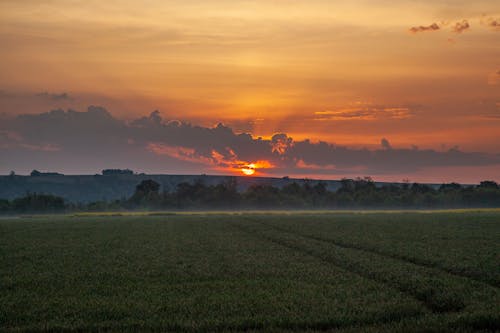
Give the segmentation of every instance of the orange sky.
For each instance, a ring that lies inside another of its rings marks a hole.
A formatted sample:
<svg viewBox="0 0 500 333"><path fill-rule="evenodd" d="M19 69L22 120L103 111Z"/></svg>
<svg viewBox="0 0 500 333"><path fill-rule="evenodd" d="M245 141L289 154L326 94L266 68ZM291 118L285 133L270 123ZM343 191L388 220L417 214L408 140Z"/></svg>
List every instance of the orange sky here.
<svg viewBox="0 0 500 333"><path fill-rule="evenodd" d="M359 147L378 146L382 137L388 138L393 146L447 149L457 146L464 150L500 153L500 28L500 2L491 0L461 1L316 0L228 0L140 1L2 0L0 4L0 112L10 114L37 113L60 107L84 110L89 105L103 105L117 118L132 119L158 109L166 119L181 119L209 127L221 121L236 130L249 132L256 136L269 137L278 132L285 132L295 139L308 138ZM67 93L67 98L35 98L45 91L49 96ZM440 29L430 29L434 22Z"/></svg>

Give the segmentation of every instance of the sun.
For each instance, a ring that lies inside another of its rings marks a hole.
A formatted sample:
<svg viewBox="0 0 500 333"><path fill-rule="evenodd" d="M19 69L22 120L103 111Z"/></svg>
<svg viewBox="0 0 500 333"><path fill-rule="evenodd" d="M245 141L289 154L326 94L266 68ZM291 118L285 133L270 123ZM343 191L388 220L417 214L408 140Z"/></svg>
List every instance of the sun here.
<svg viewBox="0 0 500 333"><path fill-rule="evenodd" d="M255 164L252 163L244 166L240 169L243 174L249 176L254 175L255 173Z"/></svg>

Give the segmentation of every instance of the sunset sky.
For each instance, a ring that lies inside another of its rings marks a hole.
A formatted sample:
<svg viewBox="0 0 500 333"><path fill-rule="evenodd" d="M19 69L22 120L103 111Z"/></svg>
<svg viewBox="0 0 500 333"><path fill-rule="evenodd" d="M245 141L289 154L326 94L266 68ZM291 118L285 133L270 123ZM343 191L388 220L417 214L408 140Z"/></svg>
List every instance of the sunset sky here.
<svg viewBox="0 0 500 333"><path fill-rule="evenodd" d="M500 181L500 1L488 0L398 0L331 0L145 0L141 1L1 0L0 11L0 173L26 173L34 169L91 174L109 167L132 168L138 172L233 174L253 163L258 175L330 178L372 176L378 180L444 182L476 182L484 178Z"/></svg>

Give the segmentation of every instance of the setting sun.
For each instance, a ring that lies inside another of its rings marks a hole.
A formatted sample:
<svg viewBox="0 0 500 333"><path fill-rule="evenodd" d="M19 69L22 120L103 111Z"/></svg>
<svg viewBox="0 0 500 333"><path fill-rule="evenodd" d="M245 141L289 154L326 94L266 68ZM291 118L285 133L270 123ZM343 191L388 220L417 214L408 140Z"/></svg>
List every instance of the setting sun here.
<svg viewBox="0 0 500 333"><path fill-rule="evenodd" d="M245 165L245 166L241 168L241 172L245 175L250 176L255 174L255 169L256 165L252 163L252 164Z"/></svg>

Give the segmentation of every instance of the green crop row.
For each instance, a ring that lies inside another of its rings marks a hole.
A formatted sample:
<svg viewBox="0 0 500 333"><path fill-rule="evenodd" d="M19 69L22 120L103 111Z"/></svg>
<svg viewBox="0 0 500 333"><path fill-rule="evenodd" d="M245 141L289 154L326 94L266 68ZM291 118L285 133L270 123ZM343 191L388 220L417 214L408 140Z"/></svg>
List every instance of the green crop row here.
<svg viewBox="0 0 500 333"><path fill-rule="evenodd" d="M494 331L499 325L498 305L500 301L497 266L500 212L357 214L323 214L207 214L104 216L50 216L0 220L0 331L11 332L222 331L320 331L337 330L349 332L418 331Z"/></svg>

